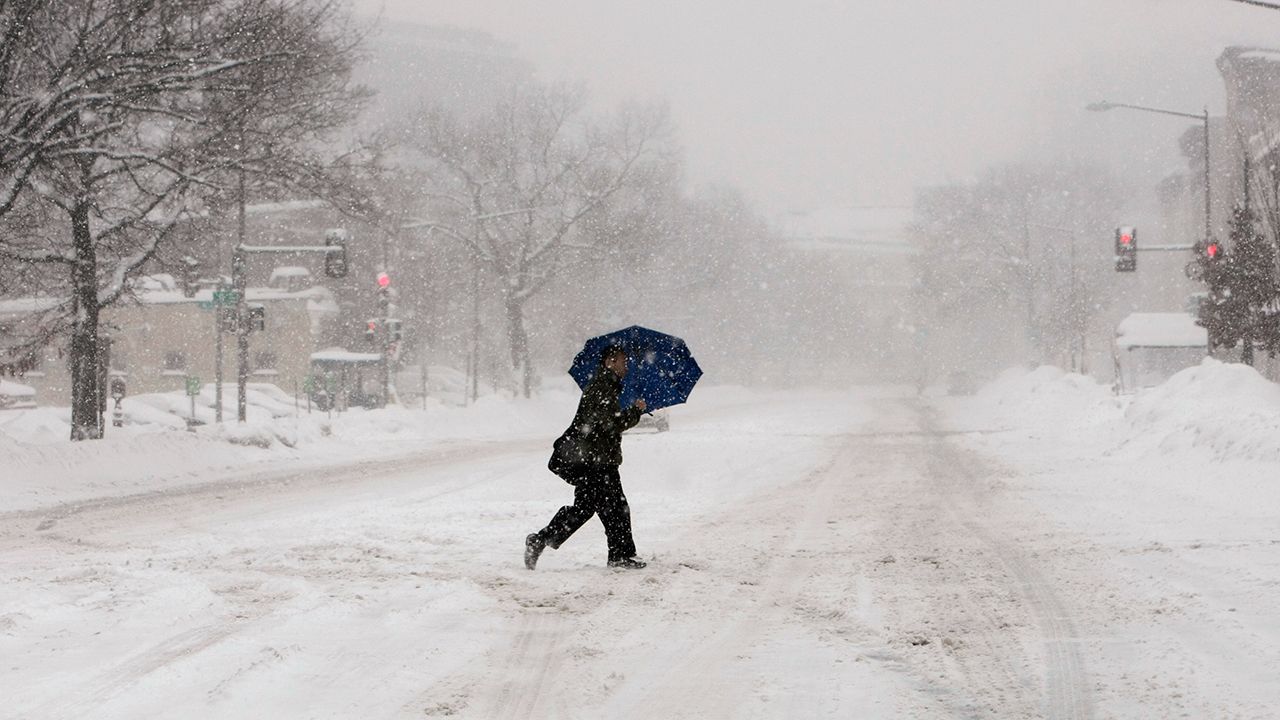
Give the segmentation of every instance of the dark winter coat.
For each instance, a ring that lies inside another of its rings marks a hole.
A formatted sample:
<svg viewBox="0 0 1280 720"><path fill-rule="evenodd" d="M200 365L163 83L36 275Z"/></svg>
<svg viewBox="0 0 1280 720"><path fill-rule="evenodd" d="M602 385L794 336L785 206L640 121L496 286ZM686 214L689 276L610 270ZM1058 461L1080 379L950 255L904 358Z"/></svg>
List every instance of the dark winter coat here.
<svg viewBox="0 0 1280 720"><path fill-rule="evenodd" d="M573 421L565 434L579 440L589 465L618 467L622 462L621 433L639 423L641 411L633 406L624 410L618 405L623 381L613 372L601 366L585 388Z"/></svg>

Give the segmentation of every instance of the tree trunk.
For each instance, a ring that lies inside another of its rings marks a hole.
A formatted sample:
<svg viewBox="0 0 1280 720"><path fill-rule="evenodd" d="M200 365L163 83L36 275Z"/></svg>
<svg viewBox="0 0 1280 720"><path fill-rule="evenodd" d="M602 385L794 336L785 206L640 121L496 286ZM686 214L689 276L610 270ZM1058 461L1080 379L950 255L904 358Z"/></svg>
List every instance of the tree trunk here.
<svg viewBox="0 0 1280 720"><path fill-rule="evenodd" d="M530 359L530 351L527 332L524 325L523 312L523 303L509 298L505 301L509 340L513 367L523 397L527 398L531 397L533 384L533 370Z"/></svg>
<svg viewBox="0 0 1280 720"><path fill-rule="evenodd" d="M1251 335L1246 335L1241 341L1242 345L1241 360L1245 365L1254 366L1254 344Z"/></svg>
<svg viewBox="0 0 1280 720"><path fill-rule="evenodd" d="M71 219L75 260L72 266L72 289L75 312L70 345L70 362L72 394L71 440L100 439L103 435L101 407L103 398L101 383L102 348L99 337L99 313L96 252L90 228L88 204L81 202L71 210Z"/></svg>

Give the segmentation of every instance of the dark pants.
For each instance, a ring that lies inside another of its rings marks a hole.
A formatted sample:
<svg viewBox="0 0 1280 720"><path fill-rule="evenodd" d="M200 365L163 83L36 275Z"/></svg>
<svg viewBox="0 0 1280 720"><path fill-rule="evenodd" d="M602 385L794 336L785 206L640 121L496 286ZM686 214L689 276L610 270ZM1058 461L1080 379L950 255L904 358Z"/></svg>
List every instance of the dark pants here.
<svg viewBox="0 0 1280 720"><path fill-rule="evenodd" d="M618 468L606 466L599 468L589 468L572 475L575 487L574 504L560 508L548 525L538 533L551 547L557 548L593 516L598 513L605 530L609 561L626 559L635 556L636 550L632 536L629 507L621 485Z"/></svg>

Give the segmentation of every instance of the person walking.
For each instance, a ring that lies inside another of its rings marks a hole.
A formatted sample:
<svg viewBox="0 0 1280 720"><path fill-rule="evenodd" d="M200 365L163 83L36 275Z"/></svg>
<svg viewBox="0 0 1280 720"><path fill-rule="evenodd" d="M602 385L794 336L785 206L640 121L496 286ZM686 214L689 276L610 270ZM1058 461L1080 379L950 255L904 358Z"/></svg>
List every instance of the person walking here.
<svg viewBox="0 0 1280 720"><path fill-rule="evenodd" d="M622 462L621 433L636 425L647 406L642 398L623 410L619 403L623 379L628 371L628 355L621 346L608 346L602 353L600 365L585 388L572 423L558 440L548 466L556 474L574 486L574 503L560 508L545 528L526 537L524 560L526 567L533 571L545 547L557 549L593 516L598 514L605 529L608 567L627 569L643 569L647 564L636 558L629 508L620 480L619 467Z"/></svg>

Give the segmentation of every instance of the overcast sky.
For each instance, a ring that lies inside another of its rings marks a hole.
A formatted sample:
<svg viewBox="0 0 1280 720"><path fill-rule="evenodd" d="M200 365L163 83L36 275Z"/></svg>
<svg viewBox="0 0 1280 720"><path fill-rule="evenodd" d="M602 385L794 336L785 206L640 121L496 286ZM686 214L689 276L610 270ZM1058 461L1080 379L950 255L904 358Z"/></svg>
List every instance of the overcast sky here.
<svg viewBox="0 0 1280 720"><path fill-rule="evenodd" d="M382 12L385 19L480 28L514 45L545 79L584 80L604 102L636 97L668 101L687 153L690 179L736 184L772 212L819 207L909 203L916 185L969 178L990 164L1028 158L1102 158L1151 184L1180 165L1175 141L1188 124L1167 117L1118 110L1103 114L1085 112L1082 106L1099 98L1197 112L1206 104L1214 114L1223 109L1223 95L1214 60L1228 44L1280 46L1280 12L1222 0L643 0L353 0L360 14Z"/></svg>

